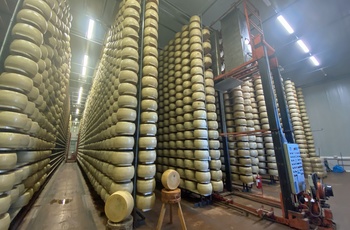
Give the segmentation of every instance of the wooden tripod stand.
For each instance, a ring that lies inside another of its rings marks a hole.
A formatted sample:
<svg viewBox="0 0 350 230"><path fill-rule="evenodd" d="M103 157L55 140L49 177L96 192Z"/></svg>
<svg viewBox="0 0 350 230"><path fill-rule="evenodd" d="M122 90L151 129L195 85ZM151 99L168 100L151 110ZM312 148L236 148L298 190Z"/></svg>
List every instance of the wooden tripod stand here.
<svg viewBox="0 0 350 230"><path fill-rule="evenodd" d="M177 204L178 208L178 215L181 223L182 229L183 230L187 230L180 202L181 200L181 191L178 187L177 189L173 190L162 189L161 194L162 206L160 214L158 221L156 230L161 230L166 210L166 204L169 204L170 214L170 222L171 224L173 219L172 216L172 206Z"/></svg>

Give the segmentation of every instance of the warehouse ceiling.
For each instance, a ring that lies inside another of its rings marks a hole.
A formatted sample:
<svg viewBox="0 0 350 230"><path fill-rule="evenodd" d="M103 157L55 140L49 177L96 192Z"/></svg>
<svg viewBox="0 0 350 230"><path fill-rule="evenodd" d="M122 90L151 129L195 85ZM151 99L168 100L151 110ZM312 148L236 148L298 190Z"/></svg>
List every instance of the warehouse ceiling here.
<svg viewBox="0 0 350 230"><path fill-rule="evenodd" d="M305 86L339 78L350 75L350 66L346 55L350 52L350 47L347 43L347 39L350 35L350 5L347 0L311 0L307 1L297 0L250 0L259 9L263 24L266 41L276 49L279 62L283 69L282 76L291 78L299 85ZM113 21L120 1L114 0L70 0L73 19L71 34L72 60L72 71L70 83L71 95L71 108L72 118L80 120L96 68L99 62L104 41L109 26ZM238 0L160 0L159 17L159 47L162 48L188 21L189 17L195 14L202 15L203 24L216 29L220 28L220 23L216 21ZM294 34L288 34L276 18L280 13L294 29ZM306 54L295 44L298 38L303 40L311 52ZM87 39L87 33L90 19L95 21L92 38ZM309 55L314 55L321 64L315 67L309 59ZM84 55L88 56L85 77L82 72L84 60ZM77 104L79 92L82 87L81 104Z"/></svg>

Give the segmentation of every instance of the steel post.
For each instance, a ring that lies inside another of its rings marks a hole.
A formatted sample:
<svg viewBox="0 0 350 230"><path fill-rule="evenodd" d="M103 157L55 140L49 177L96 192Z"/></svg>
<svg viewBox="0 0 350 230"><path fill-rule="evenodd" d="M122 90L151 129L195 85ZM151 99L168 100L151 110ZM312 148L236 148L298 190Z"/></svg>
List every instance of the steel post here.
<svg viewBox="0 0 350 230"><path fill-rule="evenodd" d="M276 100L274 95L272 82L271 77L270 69L269 60L267 56L267 50L265 45L263 45L264 52L264 56L258 60L259 67L267 110L268 117L274 145L275 154L277 165L280 184L283 201L280 201L283 203L284 217L288 219L288 211L295 209L293 205L291 185L290 184L291 182L287 170L287 160L283 146L286 141L280 126L280 122L277 109Z"/></svg>
<svg viewBox="0 0 350 230"><path fill-rule="evenodd" d="M224 158L225 172L226 177L225 182L225 186L228 191L232 191L232 180L231 176L230 159L228 145L228 139L226 135L222 135L223 151ZM221 73L220 68L221 68L220 59L219 40L219 36L217 31L213 31L214 35L213 44L215 54L213 55L214 57L214 61L215 65L213 67L215 75L216 76L217 76ZM216 91L218 95L219 109L220 113L219 113L221 129L222 133L227 133L226 121L225 114L224 97L223 92L219 91Z"/></svg>
<svg viewBox="0 0 350 230"><path fill-rule="evenodd" d="M223 149L224 160L225 170L226 179L225 180L226 189L229 191L232 191L232 184L231 173L230 160L228 144L228 140L227 135L223 135L222 137ZM217 91L218 95L219 107L220 112L219 117L220 115L220 121L222 133L227 133L226 121L225 114L224 99L223 92Z"/></svg>
<svg viewBox="0 0 350 230"><path fill-rule="evenodd" d="M134 159L133 164L135 172L133 180L133 190L132 194L135 202L133 213L134 221L134 227L138 226L138 221L143 221L144 219L140 214L136 207L137 180L138 157L139 153L139 142L140 134L141 112L142 89L143 63L143 55L144 41L143 36L144 38L145 20L145 16L146 0L141 0L141 15L140 19L141 25L139 33L139 54L140 52L139 59L139 68L137 88L137 96L138 102L136 110L137 111L137 115L135 124L136 128L134 138ZM142 219L138 219L139 216Z"/></svg>
<svg viewBox="0 0 350 230"><path fill-rule="evenodd" d="M277 98L279 106L283 128L284 133L288 143L295 143L295 141L293 135L293 128L291 122L289 111L286 101L285 94L284 95L283 85L278 67L271 69L272 77L273 77L276 91Z"/></svg>

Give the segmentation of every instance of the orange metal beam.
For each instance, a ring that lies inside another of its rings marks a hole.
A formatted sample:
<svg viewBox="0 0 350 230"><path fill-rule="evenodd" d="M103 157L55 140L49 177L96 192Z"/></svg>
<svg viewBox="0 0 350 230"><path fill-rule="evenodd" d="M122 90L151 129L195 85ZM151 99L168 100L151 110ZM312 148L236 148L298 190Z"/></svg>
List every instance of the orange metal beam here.
<svg viewBox="0 0 350 230"><path fill-rule="evenodd" d="M233 69L232 69L229 71L214 78L214 82L215 81L222 79L227 78L234 74L236 74L239 70L240 72L242 68L246 67L251 64L257 61L254 59L253 59L249 61L244 63Z"/></svg>

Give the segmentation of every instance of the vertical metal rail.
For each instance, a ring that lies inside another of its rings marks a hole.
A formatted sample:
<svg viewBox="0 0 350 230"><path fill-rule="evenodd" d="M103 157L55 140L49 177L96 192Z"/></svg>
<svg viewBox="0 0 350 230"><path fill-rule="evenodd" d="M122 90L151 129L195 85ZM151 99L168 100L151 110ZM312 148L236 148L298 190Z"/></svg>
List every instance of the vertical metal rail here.
<svg viewBox="0 0 350 230"><path fill-rule="evenodd" d="M228 139L226 135L224 135L223 137L222 135L223 150L224 160L225 170L225 174L226 176L225 181L226 189L231 192L232 190L232 180L231 176L230 159L228 145ZM218 90L219 98L218 96L220 115L220 119L222 131L223 133L227 133L226 120L225 116L224 97L223 92L219 91Z"/></svg>
<svg viewBox="0 0 350 230"><path fill-rule="evenodd" d="M283 126L283 130L285 134L286 140L287 138L288 143L295 143L295 141L293 135L293 128L291 122L289 111L286 101L286 98L284 92L280 74L278 67L271 69L272 77L273 77L276 91L277 98L280 110L281 117Z"/></svg>
<svg viewBox="0 0 350 230"><path fill-rule="evenodd" d="M291 189L290 180L287 170L287 160L283 146L286 141L280 126L280 122L278 114L277 107L272 85L270 69L269 58L268 60L266 45L262 44L264 51L264 56L258 60L259 68L260 73L263 87L264 96L265 98L269 123L273 139L275 154L277 165L282 197L281 203L283 204L284 217L288 219L288 210L295 210L293 203L292 197L292 193Z"/></svg>
<svg viewBox="0 0 350 230"><path fill-rule="evenodd" d="M231 174L230 161L228 145L228 139L226 135L224 135L223 137L222 135L223 151L224 158L225 172L226 177L225 182L225 186L227 190L231 192L232 190L232 181ZM226 121L225 114L224 97L223 92L219 91L215 91L219 94L218 95L219 108L220 114L219 113L220 119L220 123L222 131L222 133L227 133ZM215 55L214 54L216 67L215 70L215 76L221 75L220 74L220 65L221 67L220 61L220 57L219 40L218 31L213 31L214 35L214 39Z"/></svg>
<svg viewBox="0 0 350 230"><path fill-rule="evenodd" d="M4 38L4 40L1 46L0 51L0 73L4 71L4 61L6 57L4 56L8 51L10 44L9 44L11 40L11 32L14 25L16 16L18 12L21 8L22 4L24 0L18 0L14 9L14 11L12 15L7 29Z"/></svg>
<svg viewBox="0 0 350 230"><path fill-rule="evenodd" d="M137 97L138 101L137 106L137 115L135 125L136 126L134 138L134 158L133 163L135 172L133 180L133 190L132 195L134 199L134 207L133 211L134 223L134 227L138 226L137 225L138 219L137 221L137 216L141 216L143 221L144 217L141 214L136 208L136 203L137 183L137 179L138 173L137 175L138 162L139 148L140 126L141 121L140 114L141 116L142 84L143 68L144 38L145 16L146 0L142 0L141 3L141 15L140 19L141 21L141 25L139 33L139 68L137 88Z"/></svg>

